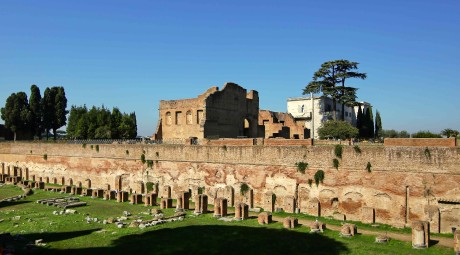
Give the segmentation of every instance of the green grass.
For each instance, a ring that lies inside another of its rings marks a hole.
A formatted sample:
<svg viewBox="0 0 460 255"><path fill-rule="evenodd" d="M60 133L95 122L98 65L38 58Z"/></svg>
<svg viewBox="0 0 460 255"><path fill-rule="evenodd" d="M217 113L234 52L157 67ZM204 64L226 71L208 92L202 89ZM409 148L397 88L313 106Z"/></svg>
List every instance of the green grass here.
<svg viewBox="0 0 460 255"><path fill-rule="evenodd" d="M11 197L21 195L24 193L21 188L14 186L10 185L6 185L1 187L0 188L0 200Z"/></svg>
<svg viewBox="0 0 460 255"><path fill-rule="evenodd" d="M128 228L118 229L114 224L86 223L85 216L102 219L122 216L123 211L129 211L133 215L128 222L138 218L149 219L153 217L145 214L150 207L83 197L81 199L88 202L88 206L75 208L79 214L71 215L53 215L52 212L58 208L34 203L39 199L64 196L63 194L37 190L34 194L20 201L0 205L0 231L18 234L31 241L42 239L48 246L37 248L34 254L180 254L339 254L452 254L452 250L436 245L426 250L413 250L410 243L392 240L387 244L375 244L373 236L359 235L353 238L340 238L338 232L327 230L321 234L310 234L308 227L302 226L293 230L285 230L280 222L262 226L258 224L255 218L239 222L224 222L213 218L212 213L194 217L189 210L188 215L184 221L168 223L147 228L143 230L136 228ZM24 243L16 242L17 254L25 253ZM174 209L169 209L165 211L165 217L174 214ZM5 186L0 188L0 195L6 189L13 189ZM21 216L21 220L13 220L13 216ZM287 214L274 214L278 216L287 216ZM300 218L305 216L295 215Z"/></svg>

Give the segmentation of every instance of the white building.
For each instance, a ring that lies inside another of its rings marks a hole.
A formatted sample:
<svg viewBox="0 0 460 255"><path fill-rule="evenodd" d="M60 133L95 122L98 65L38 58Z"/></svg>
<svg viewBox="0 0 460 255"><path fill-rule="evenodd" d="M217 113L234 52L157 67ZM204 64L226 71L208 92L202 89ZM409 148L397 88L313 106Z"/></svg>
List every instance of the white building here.
<svg viewBox="0 0 460 255"><path fill-rule="evenodd" d="M311 97L287 98L287 111L296 119L301 119L305 120L305 127L311 130L310 135L314 138L319 139L318 130L324 122L333 119L333 103L332 99L322 96L314 96L312 101ZM357 115L359 106L345 106L345 120L355 126L357 121ZM342 115L342 104L337 102L336 107L336 119L340 120ZM364 114L370 104L366 102L358 102Z"/></svg>

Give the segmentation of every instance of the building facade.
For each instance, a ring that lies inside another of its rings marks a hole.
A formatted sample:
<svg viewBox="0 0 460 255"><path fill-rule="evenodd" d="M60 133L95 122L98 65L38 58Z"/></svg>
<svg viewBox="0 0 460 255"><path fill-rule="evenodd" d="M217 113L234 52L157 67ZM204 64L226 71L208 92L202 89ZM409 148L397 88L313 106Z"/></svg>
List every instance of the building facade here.
<svg viewBox="0 0 460 255"><path fill-rule="evenodd" d="M298 121L303 120L305 123L305 127L311 130L312 138L319 139L318 130L324 122L333 119L333 103L332 99L324 96L313 96L313 100L311 97L287 98L287 111ZM357 121L357 117L359 106L361 106L362 111L365 112L371 105L366 102L358 102L357 106L345 106L345 118L344 120L356 127ZM341 119L342 115L342 104L336 102L336 119Z"/></svg>

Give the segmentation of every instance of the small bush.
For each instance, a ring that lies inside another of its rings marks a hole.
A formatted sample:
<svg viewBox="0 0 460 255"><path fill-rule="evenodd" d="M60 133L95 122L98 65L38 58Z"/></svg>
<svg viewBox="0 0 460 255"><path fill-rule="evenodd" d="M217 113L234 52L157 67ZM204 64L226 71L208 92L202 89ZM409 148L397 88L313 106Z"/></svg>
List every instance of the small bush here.
<svg viewBox="0 0 460 255"><path fill-rule="evenodd" d="M367 171L370 172L372 171L372 166L370 162L368 162L366 168Z"/></svg>
<svg viewBox="0 0 460 255"><path fill-rule="evenodd" d="M299 162L295 163L295 164L297 168L297 171L303 174L305 174L305 171L308 167L308 163L304 162Z"/></svg>
<svg viewBox="0 0 460 255"><path fill-rule="evenodd" d="M426 147L424 153L426 158L429 159L431 158L431 155L430 151L428 147Z"/></svg>
<svg viewBox="0 0 460 255"><path fill-rule="evenodd" d="M152 182L148 182L145 184L147 193L148 193L152 192L154 187L154 183Z"/></svg>
<svg viewBox="0 0 460 255"><path fill-rule="evenodd" d="M127 150L125 151L126 155L129 155L129 150Z"/></svg>
<svg viewBox="0 0 460 255"><path fill-rule="evenodd" d="M86 148L86 143L83 143L82 146L82 148Z"/></svg>
<svg viewBox="0 0 460 255"><path fill-rule="evenodd" d="M32 154L32 150L30 150L30 154Z"/></svg>
<svg viewBox="0 0 460 255"><path fill-rule="evenodd" d="M249 187L246 183L242 183L240 187L240 192L242 196L243 194L243 196L249 191Z"/></svg>
<svg viewBox="0 0 460 255"><path fill-rule="evenodd" d="M98 153L99 151L99 145L96 145L95 148Z"/></svg>
<svg viewBox="0 0 460 255"><path fill-rule="evenodd" d="M205 190L205 187L198 187L198 194L203 194Z"/></svg>
<svg viewBox="0 0 460 255"><path fill-rule="evenodd" d="M142 164L145 164L146 163L145 154L141 154L140 161L141 159Z"/></svg>
<svg viewBox="0 0 460 255"><path fill-rule="evenodd" d="M312 179L308 179L308 184L311 189L313 181Z"/></svg>
<svg viewBox="0 0 460 255"><path fill-rule="evenodd" d="M227 151L227 147L228 146L224 145L221 147L225 150L223 151Z"/></svg>
<svg viewBox="0 0 460 255"><path fill-rule="evenodd" d="M159 152L157 152L155 153L158 158L159 156Z"/></svg>
<svg viewBox="0 0 460 255"><path fill-rule="evenodd" d="M342 159L343 147L342 145L335 145L335 148L334 152L336 157Z"/></svg>
<svg viewBox="0 0 460 255"><path fill-rule="evenodd" d="M338 170L339 164L339 160L336 158L334 158L333 161L333 167L337 169L335 170Z"/></svg>
<svg viewBox="0 0 460 255"><path fill-rule="evenodd" d="M357 144L356 146L355 144L354 149L357 154L361 154L362 151L361 150L359 146Z"/></svg>
<svg viewBox="0 0 460 255"><path fill-rule="evenodd" d="M90 146L91 150L93 150L93 145Z"/></svg>
<svg viewBox="0 0 460 255"><path fill-rule="evenodd" d="M43 157L44 160L47 160L48 157L47 154L44 154Z"/></svg>
<svg viewBox="0 0 460 255"><path fill-rule="evenodd" d="M147 166L147 167L152 168L153 166L153 160L146 160Z"/></svg>
<svg viewBox="0 0 460 255"><path fill-rule="evenodd" d="M316 186L320 185L319 184L319 183L323 183L324 177L324 172L323 170L319 170L315 173L314 178Z"/></svg>

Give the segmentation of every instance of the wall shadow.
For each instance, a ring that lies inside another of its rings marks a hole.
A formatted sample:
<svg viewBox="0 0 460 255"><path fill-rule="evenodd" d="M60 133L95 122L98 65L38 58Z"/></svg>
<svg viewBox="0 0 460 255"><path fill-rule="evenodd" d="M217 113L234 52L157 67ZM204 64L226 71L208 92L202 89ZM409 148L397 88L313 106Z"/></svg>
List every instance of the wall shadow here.
<svg viewBox="0 0 460 255"><path fill-rule="evenodd" d="M328 254L333 255L348 252L348 248L342 243L320 234L314 234L304 233L282 229L274 229L259 227L227 226L215 225L201 225L199 226L190 226L171 229L167 228L149 231L139 234L124 236L114 241L111 247L102 247L78 249L71 249L65 250L65 254L83 254L87 255L96 254L207 254ZM42 249L35 254L62 254L64 250ZM43 240L47 240L45 236Z"/></svg>

